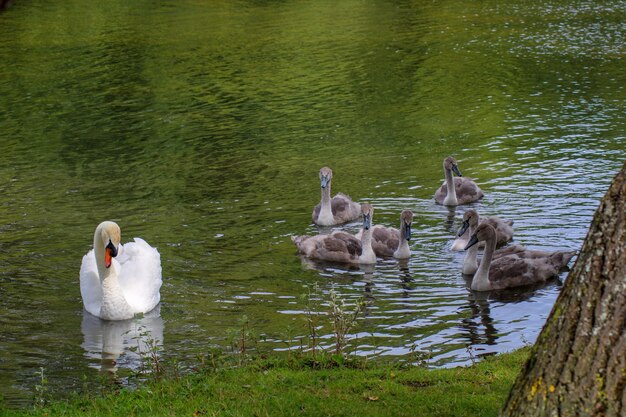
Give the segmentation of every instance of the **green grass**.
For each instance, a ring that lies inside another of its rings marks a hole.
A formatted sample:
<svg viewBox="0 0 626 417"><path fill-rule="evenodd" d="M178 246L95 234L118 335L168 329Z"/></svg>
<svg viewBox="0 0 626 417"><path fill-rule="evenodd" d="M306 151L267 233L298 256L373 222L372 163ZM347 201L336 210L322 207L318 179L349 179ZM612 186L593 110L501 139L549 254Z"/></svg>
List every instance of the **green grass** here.
<svg viewBox="0 0 626 417"><path fill-rule="evenodd" d="M313 369L305 363L296 364L292 361L278 359L254 362L239 368L216 368L179 378L166 378L148 383L136 390L123 389L103 396L78 394L67 400L51 402L44 407L30 410L0 410L0 415L93 416L479 416L496 416L501 408L512 384L529 352L527 348L511 353L490 357L470 367L449 369L401 368L392 365L372 363L337 366L326 369Z"/></svg>

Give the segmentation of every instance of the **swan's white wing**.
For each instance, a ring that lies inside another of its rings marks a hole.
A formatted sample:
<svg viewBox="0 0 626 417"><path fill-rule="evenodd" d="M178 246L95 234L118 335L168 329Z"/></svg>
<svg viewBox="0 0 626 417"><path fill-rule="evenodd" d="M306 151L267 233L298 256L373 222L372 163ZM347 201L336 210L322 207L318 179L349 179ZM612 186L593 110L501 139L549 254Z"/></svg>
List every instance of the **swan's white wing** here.
<svg viewBox="0 0 626 417"><path fill-rule="evenodd" d="M157 250L146 243L143 239L135 238L135 242L130 242L121 246L121 250L116 259L121 265L121 271L119 275L119 281L126 300L134 311L145 313L153 309L160 302L160 287L162 286L160 255Z"/></svg>
<svg viewBox="0 0 626 417"><path fill-rule="evenodd" d="M102 291L101 284L98 273L95 255L93 249L92 249L83 257L80 270L80 286L81 294L84 306L87 311L96 316L100 315L100 311L102 296Z"/></svg>

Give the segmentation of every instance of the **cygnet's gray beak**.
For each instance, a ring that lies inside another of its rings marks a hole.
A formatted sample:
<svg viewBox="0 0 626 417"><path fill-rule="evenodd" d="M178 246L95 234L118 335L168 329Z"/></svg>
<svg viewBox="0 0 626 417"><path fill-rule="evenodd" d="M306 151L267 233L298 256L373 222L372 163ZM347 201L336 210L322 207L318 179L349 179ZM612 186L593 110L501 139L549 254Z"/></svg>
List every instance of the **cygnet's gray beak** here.
<svg viewBox="0 0 626 417"><path fill-rule="evenodd" d="M463 221L462 225L457 234L458 237L462 236L468 228L469 226L469 221L465 220L466 221Z"/></svg>
<svg viewBox="0 0 626 417"><path fill-rule="evenodd" d="M464 249L465 250L469 249L469 248L478 243L478 239L476 235L477 234L473 234L470 239L468 243Z"/></svg>
<svg viewBox="0 0 626 417"><path fill-rule="evenodd" d="M364 230L368 230L371 226L371 215L369 214L364 214L363 217L363 228Z"/></svg>

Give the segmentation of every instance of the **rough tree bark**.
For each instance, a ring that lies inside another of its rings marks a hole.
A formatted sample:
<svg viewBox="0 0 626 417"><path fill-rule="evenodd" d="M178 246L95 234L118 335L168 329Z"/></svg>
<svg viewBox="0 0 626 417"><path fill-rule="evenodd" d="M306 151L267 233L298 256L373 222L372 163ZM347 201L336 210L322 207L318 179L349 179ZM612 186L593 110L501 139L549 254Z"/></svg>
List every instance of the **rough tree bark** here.
<svg viewBox="0 0 626 417"><path fill-rule="evenodd" d="M626 163L613 181L595 214L577 261L572 269L522 372L515 383L501 414L508 417L519 416L626 416L626 232Z"/></svg>
<svg viewBox="0 0 626 417"><path fill-rule="evenodd" d="M13 2L12 0L0 0L0 11L4 10L11 6Z"/></svg>

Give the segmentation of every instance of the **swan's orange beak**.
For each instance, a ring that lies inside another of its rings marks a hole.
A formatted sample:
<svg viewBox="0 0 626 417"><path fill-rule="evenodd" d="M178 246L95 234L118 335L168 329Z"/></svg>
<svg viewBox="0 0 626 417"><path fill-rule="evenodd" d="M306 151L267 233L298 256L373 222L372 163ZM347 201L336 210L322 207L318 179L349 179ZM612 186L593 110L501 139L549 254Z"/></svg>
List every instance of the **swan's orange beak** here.
<svg viewBox="0 0 626 417"><path fill-rule="evenodd" d="M111 266L112 261L111 250L107 247L105 251L105 267L108 268Z"/></svg>
<svg viewBox="0 0 626 417"><path fill-rule="evenodd" d="M117 250L110 240L109 242L105 249L105 267L108 268L111 266L112 260L113 257L117 256Z"/></svg>

